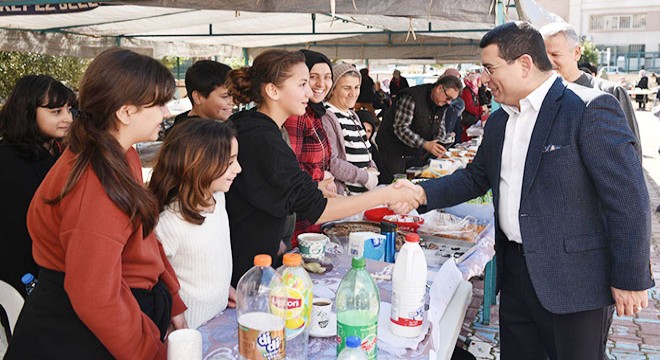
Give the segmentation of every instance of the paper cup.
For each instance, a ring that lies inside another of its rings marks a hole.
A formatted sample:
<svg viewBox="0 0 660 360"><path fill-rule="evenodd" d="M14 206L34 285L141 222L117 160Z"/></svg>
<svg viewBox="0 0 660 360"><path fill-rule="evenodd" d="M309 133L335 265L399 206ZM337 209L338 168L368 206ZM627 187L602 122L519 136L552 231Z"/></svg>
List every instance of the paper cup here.
<svg viewBox="0 0 660 360"><path fill-rule="evenodd" d="M167 355L168 360L202 360L202 337L200 331L193 329L179 329L181 330L176 330L169 334L168 338Z"/></svg>
<svg viewBox="0 0 660 360"><path fill-rule="evenodd" d="M322 234L314 233L306 233L298 235L298 244L299 250L301 255L304 260L321 260L324 258L325 254L326 243L330 240L328 237Z"/></svg>
<svg viewBox="0 0 660 360"><path fill-rule="evenodd" d="M310 325L310 330L313 332L324 332L330 325L330 315L332 311L332 307L333 301L327 298L314 298L312 301L312 311Z"/></svg>

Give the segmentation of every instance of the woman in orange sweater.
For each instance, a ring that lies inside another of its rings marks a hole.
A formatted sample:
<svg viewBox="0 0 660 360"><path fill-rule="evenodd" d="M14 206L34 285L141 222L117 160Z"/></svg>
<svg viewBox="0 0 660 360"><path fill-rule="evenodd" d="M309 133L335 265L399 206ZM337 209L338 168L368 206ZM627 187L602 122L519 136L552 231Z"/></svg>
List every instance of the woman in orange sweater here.
<svg viewBox="0 0 660 360"><path fill-rule="evenodd" d="M89 66L80 84L80 115L71 125L69 145L37 190L28 211L27 224L33 243L33 256L40 267L39 282L24 305L5 359L111 359L166 359L164 340L168 327L186 328L183 313L185 306L178 295L179 286L174 273L152 230L158 218L157 200L143 185L139 158L132 145L140 141L156 140L162 119L170 114L164 104L171 98L174 90L174 80L168 70L154 59L124 49L113 49L101 53Z"/></svg>

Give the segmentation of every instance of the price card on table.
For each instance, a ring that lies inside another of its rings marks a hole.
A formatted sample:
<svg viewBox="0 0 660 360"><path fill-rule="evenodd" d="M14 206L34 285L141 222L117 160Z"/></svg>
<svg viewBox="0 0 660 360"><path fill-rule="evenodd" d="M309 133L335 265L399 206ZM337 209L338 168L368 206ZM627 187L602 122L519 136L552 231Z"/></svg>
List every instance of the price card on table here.
<svg viewBox="0 0 660 360"><path fill-rule="evenodd" d="M436 275L430 290L430 303L428 317L432 327L432 332L433 348L436 350L440 341L441 331L439 324L445 311L455 292L463 278L461 272L457 267L453 258L445 262Z"/></svg>

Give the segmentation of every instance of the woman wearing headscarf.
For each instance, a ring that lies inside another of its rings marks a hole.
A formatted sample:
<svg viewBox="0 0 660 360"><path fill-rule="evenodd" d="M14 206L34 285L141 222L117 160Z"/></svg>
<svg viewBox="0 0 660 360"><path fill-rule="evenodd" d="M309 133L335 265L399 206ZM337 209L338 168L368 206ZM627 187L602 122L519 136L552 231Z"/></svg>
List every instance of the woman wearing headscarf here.
<svg viewBox="0 0 660 360"><path fill-rule="evenodd" d="M319 182L322 191L332 194L337 192L330 171L330 164L331 152L326 133L323 127L321 118L326 112L323 102L333 84L331 61L321 53L309 50L299 50L305 55L305 63L309 70L310 76L309 84L312 91L312 96L309 100L305 113L300 116L290 116L283 125L289 136L291 147L296 156L301 169L309 174L313 180ZM291 242L294 248L297 244L297 234L309 232L320 232L320 225L316 225L305 219L297 219Z"/></svg>
<svg viewBox="0 0 660 360"><path fill-rule="evenodd" d="M353 194L365 192L374 189L378 183L378 170L370 154L370 145L366 133L358 116L353 109L355 105L360 92L361 75L353 65L343 63L333 66L333 77L335 81L330 91L327 105L328 111L323 118L323 125L329 138L332 149L332 157L330 165L330 170L335 179L338 194Z"/></svg>
<svg viewBox="0 0 660 360"><path fill-rule="evenodd" d="M383 203L390 204L397 213L406 213L419 205L420 196L409 183L403 182L398 187L393 185L351 197L325 197L308 174L301 170L294 154L281 135L280 129L290 116L303 116L312 93L309 83L309 73L303 53L276 49L270 49L259 54L254 60L252 66L232 70L229 74L228 89L238 104L256 103L256 108L235 113L230 119L236 126L239 147L238 160L242 168L226 195L226 201L230 227L232 262L232 285L236 285L241 276L253 266L254 255L267 254L272 256L274 268L282 264L277 253L281 240L277 235L284 227L287 215L293 213L314 223L323 223L354 215Z"/></svg>

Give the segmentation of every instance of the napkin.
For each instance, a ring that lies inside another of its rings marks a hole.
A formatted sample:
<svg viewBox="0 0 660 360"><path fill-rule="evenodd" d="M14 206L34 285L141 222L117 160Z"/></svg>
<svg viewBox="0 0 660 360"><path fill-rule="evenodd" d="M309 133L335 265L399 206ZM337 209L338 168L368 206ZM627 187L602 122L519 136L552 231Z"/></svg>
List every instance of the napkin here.
<svg viewBox="0 0 660 360"><path fill-rule="evenodd" d="M421 334L414 338L406 338L398 336L392 333L390 329L391 304L387 302L381 302L378 323L378 347L383 350L393 355L400 356L406 353L406 349L416 349L421 341L426 337L430 325L428 321L424 321Z"/></svg>

